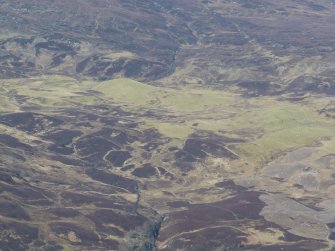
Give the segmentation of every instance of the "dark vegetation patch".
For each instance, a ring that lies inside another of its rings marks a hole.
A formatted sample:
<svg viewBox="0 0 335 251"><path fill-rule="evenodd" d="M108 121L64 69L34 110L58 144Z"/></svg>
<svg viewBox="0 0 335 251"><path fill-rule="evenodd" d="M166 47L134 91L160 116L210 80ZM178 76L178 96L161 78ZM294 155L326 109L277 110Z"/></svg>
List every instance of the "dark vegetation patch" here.
<svg viewBox="0 0 335 251"><path fill-rule="evenodd" d="M54 215L58 217L65 218L72 218L80 215L80 212L71 208L52 208L47 211Z"/></svg>
<svg viewBox="0 0 335 251"><path fill-rule="evenodd" d="M124 212L118 212L111 210L97 210L97 211L89 215L89 217L93 222L103 224L113 224L122 228L127 231L129 231L138 227L140 227L145 223L146 223L148 219L147 219L143 216L139 215L131 214Z"/></svg>
<svg viewBox="0 0 335 251"><path fill-rule="evenodd" d="M135 59L130 61L126 64L124 68L125 72L125 77L132 78L136 78L140 79L141 78L149 80L153 80L158 79L169 74L169 67L166 65L162 63L158 62L154 62L146 60Z"/></svg>
<svg viewBox="0 0 335 251"><path fill-rule="evenodd" d="M61 53L61 54L54 56L52 60L54 61L51 64L52 67L56 67L62 64L67 55L66 53Z"/></svg>
<svg viewBox="0 0 335 251"><path fill-rule="evenodd" d="M169 147L168 150L172 152L175 152L179 150L177 147Z"/></svg>
<svg viewBox="0 0 335 251"><path fill-rule="evenodd" d="M124 210L128 210L133 207L133 204L118 197L114 197L110 199L108 198L99 197L98 195L89 195L71 192L63 192L61 195L63 199L67 200L69 201L76 206L81 206L85 204L93 204L97 207Z"/></svg>
<svg viewBox="0 0 335 251"><path fill-rule="evenodd" d="M174 166L186 174L188 172L194 169L194 165L193 163L197 160L192 155L182 150L180 150L175 153L175 164Z"/></svg>
<svg viewBox="0 0 335 251"><path fill-rule="evenodd" d="M196 158L191 154L184 150L177 150L175 154L175 158L180 162L195 162L196 160Z"/></svg>
<svg viewBox="0 0 335 251"><path fill-rule="evenodd" d="M12 176L9 174L5 172L1 171L0 172L0 181L10 184L14 184L15 183Z"/></svg>
<svg viewBox="0 0 335 251"><path fill-rule="evenodd" d="M86 174L94 180L96 180L101 182L105 184L111 185L125 189L132 193L136 193L137 191L137 186L138 188L137 182L128 178L123 177L100 169L95 169L91 168L86 170Z"/></svg>
<svg viewBox="0 0 335 251"><path fill-rule="evenodd" d="M47 42L42 42L38 43L35 45L36 53L39 54L42 48L46 50L60 52L58 51L73 52L74 50L75 49L67 44L53 41L49 41Z"/></svg>
<svg viewBox="0 0 335 251"><path fill-rule="evenodd" d="M197 231L194 233L186 233L181 235L181 238L177 239L170 244L168 248L164 248L161 250L186 250L207 251L216 250L220 248L219 250L244 250L239 247L243 247L242 243L247 240L246 234L239 230L231 227L223 227L219 227L211 229L204 229L201 231Z"/></svg>
<svg viewBox="0 0 335 251"><path fill-rule="evenodd" d="M7 44L14 43L20 46L25 47L26 47L33 42L34 38L22 37L18 37L14 38L10 38L3 41L2 40L0 44L3 45Z"/></svg>
<svg viewBox="0 0 335 251"><path fill-rule="evenodd" d="M50 156L49 158L53 160L58 161L66 165L77 166L84 166L84 162L80 160L67 158L67 157L56 155L58 156Z"/></svg>
<svg viewBox="0 0 335 251"><path fill-rule="evenodd" d="M159 169L160 175L165 175L169 172L167 170L161 167L157 167L158 171Z"/></svg>
<svg viewBox="0 0 335 251"><path fill-rule="evenodd" d="M329 118L331 118L335 119L335 102L332 102L330 103L325 107L319 110L318 112L323 115Z"/></svg>
<svg viewBox="0 0 335 251"><path fill-rule="evenodd" d="M171 180L175 179L174 175L165 169L161 167L157 167L158 171L159 169L160 176L164 176L164 177L169 179Z"/></svg>
<svg viewBox="0 0 335 251"><path fill-rule="evenodd" d="M150 128L152 129L147 129L142 132L143 134L143 138L146 139L157 139L161 138L161 135L157 129ZM147 143L147 140L146 141Z"/></svg>
<svg viewBox="0 0 335 251"><path fill-rule="evenodd" d="M103 163L104 159L103 159L106 154L111 150L119 150L120 146L113 140L110 136L111 129L109 130L105 129L101 131L101 132L86 136L81 138L76 141L74 145L77 150L78 154L81 155L83 160L86 161L92 165L97 165L95 164Z"/></svg>
<svg viewBox="0 0 335 251"><path fill-rule="evenodd" d="M49 147L48 146L48 150L54 153L62 155L70 155L74 153L74 151L72 147L68 147L60 145L53 145Z"/></svg>
<svg viewBox="0 0 335 251"><path fill-rule="evenodd" d="M240 218L256 219L260 217L259 214L265 205L259 198L260 193L251 191L243 191L245 192L238 193L235 197L224 200L220 202L213 203L213 205L230 210L234 213L235 217Z"/></svg>
<svg viewBox="0 0 335 251"><path fill-rule="evenodd" d="M224 181L216 183L215 186L215 187L222 188L235 191L239 192L247 190L246 188L235 184L236 183L232 180L224 180Z"/></svg>
<svg viewBox="0 0 335 251"><path fill-rule="evenodd" d="M235 33L228 34L227 32L227 34L219 35L212 37L208 37L205 39L204 40L205 43L219 45L230 45L241 46L246 45L249 41L243 34Z"/></svg>
<svg viewBox="0 0 335 251"><path fill-rule="evenodd" d="M141 79L157 79L170 73L174 68L175 53L181 43L189 44L194 43L196 39L188 27L182 21L166 28L166 21L161 15L165 13L161 7L157 8L162 3L147 4L141 7L136 3L130 1L125 4L120 2L114 3L127 12L110 11L108 6L93 5L88 1L83 7L77 3L67 4L65 8L61 3L54 3L50 5L39 3L36 11L35 7L29 6L29 13L33 13L44 25L37 28L36 33L42 37L17 38L5 39L6 45L20 45L18 52L8 56L18 57L10 62L17 64L25 62L23 50L28 50L38 58L45 53L53 55L53 61L45 68L49 69L56 66L61 66L66 55L78 62L75 69L66 69L72 74L79 74L83 76L89 76L101 80L111 79L116 73ZM103 53L97 52L90 56L79 51L82 42L91 42L93 46L106 50L122 51L127 50L138 55L134 58L125 57L114 59L104 57ZM25 31L34 24L29 17L20 27ZM23 73L18 66L6 74L16 76ZM43 9L50 8L50 15L44 15L37 10L41 7ZM4 26L12 24L10 23L12 12L5 14L7 22L3 23ZM94 20L95 13L101 13L101 18L98 27ZM26 74L31 75L38 72L38 66L33 66ZM141 20L134 14L135 9L141 13ZM82 14L74 16L73 13L79 9ZM63 73L62 66L56 73ZM20 19L16 16L12 18Z"/></svg>
<svg viewBox="0 0 335 251"><path fill-rule="evenodd" d="M125 161L127 161L130 157L131 159L131 154L127 151L112 151L104 158L107 160L111 162L112 162L113 165L117 167L122 167Z"/></svg>
<svg viewBox="0 0 335 251"><path fill-rule="evenodd" d="M118 151L119 147L109 140L104 138L100 136L85 136L87 137L80 138L75 144L79 154L83 156L92 155L96 155L102 158L108 151L108 150L117 149Z"/></svg>
<svg viewBox="0 0 335 251"><path fill-rule="evenodd" d="M30 152L34 149L29 145L25 144L21 142L16 138L13 137L9 135L4 134L0 134L0 144L4 144L5 145L12 148L21 149L26 151L30 151Z"/></svg>
<svg viewBox="0 0 335 251"><path fill-rule="evenodd" d="M86 229L71 223L61 222L54 222L49 224L49 226L52 232L53 232L61 238L65 238L62 236L66 235L71 232L74 232L76 235L80 240L80 241L71 242L71 244L76 245L92 246L96 246L98 244L99 240L99 236L89 229Z"/></svg>
<svg viewBox="0 0 335 251"><path fill-rule="evenodd" d="M329 235L329 239L335 241L335 232L333 232Z"/></svg>
<svg viewBox="0 0 335 251"><path fill-rule="evenodd" d="M113 59L115 60L113 60L109 58L106 58L102 55L95 55L95 56L84 59L77 64L76 68L76 72L79 73L91 76L99 80L107 80L112 78L116 76L116 74L121 75L121 77L124 73L126 69L126 65L133 60L125 58Z"/></svg>
<svg viewBox="0 0 335 251"><path fill-rule="evenodd" d="M319 11L324 11L328 9L322 5L318 3L310 2L309 4L308 2L308 7L309 7L314 10Z"/></svg>
<svg viewBox="0 0 335 251"><path fill-rule="evenodd" d="M163 250L177 249L194 250L255 250L279 250L309 250L308 245L309 243L314 250L319 250L319 248L324 247L325 243L320 241L311 240L291 234L281 227L275 224L265 221L263 217L259 214L265 205L259 198L260 193L244 190L232 197L221 201L205 204L190 204L186 205L187 209L180 211L170 213L159 236L160 242L169 239L177 233L183 233L176 238L169 241L169 247ZM247 234L238 230L239 228L243 229L249 224L260 230L265 230L270 227L275 228L285 233L282 239L286 244L263 246L249 246L245 244ZM225 184L218 185L231 186L235 188L236 185L226 181Z"/></svg>
<svg viewBox="0 0 335 251"><path fill-rule="evenodd" d="M18 197L27 201L30 200L41 200L46 199L46 198L45 194L32 188L25 186L17 186L13 185L1 184L0 187L7 192L8 192ZM47 192L45 193L49 195L51 195L47 193Z"/></svg>
<svg viewBox="0 0 335 251"><path fill-rule="evenodd" d="M78 63L77 62L76 68L76 72L78 73L82 73L85 69L91 59L90 57L88 58L87 58L83 60Z"/></svg>
<svg viewBox="0 0 335 251"><path fill-rule="evenodd" d="M135 168L135 165L131 164L126 166L125 166L122 168L120 169L123 171L128 171Z"/></svg>
<svg viewBox="0 0 335 251"><path fill-rule="evenodd" d="M95 225L95 229L103 238L106 236L110 235L123 238L125 236L126 232L121 229L114 227L103 221L98 219L96 215L90 214L88 217L89 219L93 221ZM108 239L105 238L105 241L108 241ZM117 224L116 226L118 226Z"/></svg>
<svg viewBox="0 0 335 251"><path fill-rule="evenodd" d="M317 250L321 250L327 248L328 246L325 242L312 240L303 240L305 241L301 241L294 243L289 243L273 245L259 246L261 245L256 246L246 247L246 250L248 250L247 248L254 248L254 250L269 251L276 251L280 250L291 251L304 251Z"/></svg>
<svg viewBox="0 0 335 251"><path fill-rule="evenodd" d="M164 240L175 234L175 232L190 232L195 229L200 229L216 225L221 221L227 222L231 221L235 228L238 226L236 221L247 220L261 220L263 219L259 214L265 205L259 198L259 193L246 191L239 193L233 197L222 201L205 204L189 204L187 207L188 209L171 213L168 216L171 221L171 226L168 221L160 235L161 240ZM230 240L239 239L240 233L237 235L230 235ZM205 239L208 238L207 233L204 232ZM194 240L201 238L200 236L196 236ZM215 231L211 233L218 232L214 229L207 231ZM231 230L231 234L235 231Z"/></svg>
<svg viewBox="0 0 335 251"><path fill-rule="evenodd" d="M205 158L210 155L217 157L220 157L232 159L237 159L238 157L218 142L213 141L208 139L202 139L190 138L186 140L186 141L183 148L183 151L190 154L193 157L197 159L201 159Z"/></svg>
<svg viewBox="0 0 335 251"><path fill-rule="evenodd" d="M96 111L98 108L94 106L90 106L90 108L89 112L80 111L80 110L67 107L67 108L62 110L62 113L67 116L70 117L75 117L77 121L73 121L72 123L74 122L79 123L92 125L88 122L94 122L100 119L100 116L98 115L99 111ZM94 113L96 112L96 114ZM88 127L90 127L89 125Z"/></svg>
<svg viewBox="0 0 335 251"><path fill-rule="evenodd" d="M121 59L123 58L116 60L112 62L106 70L106 75L109 77L113 77L114 74L119 73L123 70L124 62L125 64L125 59Z"/></svg>
<svg viewBox="0 0 335 251"><path fill-rule="evenodd" d="M82 135L82 132L76 130L72 130L64 129L62 130L58 130L51 132L50 132L46 135L43 138L47 140L50 140L55 143L55 145L61 146L65 146L71 144L74 138L78 137Z"/></svg>
<svg viewBox="0 0 335 251"><path fill-rule="evenodd" d="M21 112L19 113L14 113L2 115L0 115L0 123L31 133L33 133L40 132L49 128L55 127L58 126L63 123L63 121L57 118L30 112Z"/></svg>
<svg viewBox="0 0 335 251"><path fill-rule="evenodd" d="M111 137L112 142L120 146L124 146L130 143L133 143L136 139L136 137L134 136L132 136L125 132L121 131L119 131L119 133L115 136Z"/></svg>
<svg viewBox="0 0 335 251"><path fill-rule="evenodd" d="M156 168L151 165L151 164L148 163L143 165L142 166L135 169L132 173L135 176L142 178L149 178L153 176L157 176L158 175L157 170Z"/></svg>
<svg viewBox="0 0 335 251"><path fill-rule="evenodd" d="M44 248L47 251L60 251L64 249L63 246L60 245L53 241L49 241Z"/></svg>
<svg viewBox="0 0 335 251"><path fill-rule="evenodd" d="M290 83L286 90L288 92L293 92L297 94L302 94L310 92L315 93L317 93L329 95L335 95L335 83L333 79L331 78L326 78L307 76L302 76L295 79L295 80Z"/></svg>
<svg viewBox="0 0 335 251"><path fill-rule="evenodd" d="M98 79L104 81L102 80L107 80L107 78L103 76L102 75L102 74L104 71L111 63L109 62L97 61L99 62L95 62L95 64L88 69L88 75L96 77L98 77Z"/></svg>
<svg viewBox="0 0 335 251"><path fill-rule="evenodd" d="M33 241L38 239L38 229L34 227L30 226L26 224L12 222L10 223L0 223L0 234L1 232L0 244L1 250L5 251L22 250L28 250L28 247Z"/></svg>
<svg viewBox="0 0 335 251"><path fill-rule="evenodd" d="M3 217L4 216L19 220L26 220L26 221L30 220L30 216L29 215L19 204L12 202L4 200L1 200L0 203L0 213Z"/></svg>
<svg viewBox="0 0 335 251"><path fill-rule="evenodd" d="M273 92L273 90L275 86L272 86L270 82L266 81L244 81L246 82L242 82L238 83L238 86L246 90L247 91L247 95L251 96L268 95ZM278 88L280 87L279 85Z"/></svg>
<svg viewBox="0 0 335 251"><path fill-rule="evenodd" d="M179 200L179 201L168 202L167 205L173 208L187 207L191 204L187 201L183 201Z"/></svg>
<svg viewBox="0 0 335 251"><path fill-rule="evenodd" d="M268 4L260 0L237 0L239 1L235 1L244 7L245 8L255 9L259 8L264 7Z"/></svg>

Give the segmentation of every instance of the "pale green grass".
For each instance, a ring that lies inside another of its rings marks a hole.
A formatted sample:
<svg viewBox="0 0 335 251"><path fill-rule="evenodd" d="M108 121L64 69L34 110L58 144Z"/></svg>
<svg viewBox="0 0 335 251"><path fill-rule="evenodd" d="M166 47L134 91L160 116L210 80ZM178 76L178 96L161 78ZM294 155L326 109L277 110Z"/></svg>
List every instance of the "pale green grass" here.
<svg viewBox="0 0 335 251"><path fill-rule="evenodd" d="M232 126L237 128L247 124L251 128L257 128L263 132L262 136L247 143L239 145L236 147L238 151L248 159L251 159L257 163L263 163L271 159L271 157L283 151L290 149L308 145L321 138L334 135L334 131L335 127L333 123L309 108L297 104L293 104L282 102L266 101L268 102L261 101L260 108L250 112L232 122Z"/></svg>
<svg viewBox="0 0 335 251"><path fill-rule="evenodd" d="M309 107L286 102L280 102L270 98L258 98L250 100L250 108L244 110L231 108L231 113L237 113L233 117L220 119L219 111L211 112L210 105L208 110L204 110L208 118L189 120L187 114L183 123L163 123L160 121L152 122L148 122L149 125L157 129L164 135L173 138L186 139L188 135L198 129L210 131L232 137L239 137L247 140L247 142L234 145L233 148L239 156L257 165L262 165L281 152L311 144L311 143L324 137L330 137L334 135L335 127L333 122L322 116ZM242 135L239 131L243 131ZM197 126L192 125L197 124Z"/></svg>
<svg viewBox="0 0 335 251"><path fill-rule="evenodd" d="M140 83L136 81L128 79L119 79L117 80L113 80L104 82L99 84L95 83L96 87L91 84L91 88L97 91L101 92L108 98L115 102L126 104L131 104L139 106L148 105L155 100L155 97L160 90L148 85ZM86 81L85 85L90 85L90 83Z"/></svg>
<svg viewBox="0 0 335 251"><path fill-rule="evenodd" d="M303 105L298 103L291 103L284 101L279 101L272 97L245 98L227 91L221 91L193 88L178 89L163 87L156 87L128 79L120 79L103 82L85 81L81 82L67 77L59 76L47 76L38 78L15 80L1 80L3 91L16 90L17 94L29 97L28 104L35 104L44 107L70 107L74 105L89 105L114 103L121 106L127 111L138 113L138 120L142 122L142 128L155 128L164 136L175 139L179 142L186 140L189 135L197 130L205 130L226 136L244 139L247 143L241 143L231 146L236 153L244 159L260 166L281 152L310 144L324 137L333 136L335 127L333 121L315 112L326 102L315 102L311 96L309 102ZM2 111L16 108L16 104L10 102L9 98L4 98ZM147 118L141 116L145 111L151 111L164 118L162 119ZM102 94L92 95L81 94L91 90L97 91ZM167 115L172 115L174 119L169 119Z"/></svg>
<svg viewBox="0 0 335 251"><path fill-rule="evenodd" d="M205 89L200 90L198 89L176 89L160 87L155 87L132 80L128 79L119 79L117 80L107 81L99 84L93 89L102 92L106 97L111 98L112 101L120 103L128 104L140 107L141 106L149 106L152 108L160 108L176 112L182 112L203 111L206 109L214 109L212 108L227 106L227 104L234 102L235 96L234 94L214 91Z"/></svg>
<svg viewBox="0 0 335 251"><path fill-rule="evenodd" d="M180 123L176 122L175 123L171 122L172 123L157 121L159 120L152 120L146 119L144 124L142 128L145 129L150 128L154 128L158 130L161 134L167 137L181 140L185 140L190 134L194 132L194 129L190 126L184 123Z"/></svg>

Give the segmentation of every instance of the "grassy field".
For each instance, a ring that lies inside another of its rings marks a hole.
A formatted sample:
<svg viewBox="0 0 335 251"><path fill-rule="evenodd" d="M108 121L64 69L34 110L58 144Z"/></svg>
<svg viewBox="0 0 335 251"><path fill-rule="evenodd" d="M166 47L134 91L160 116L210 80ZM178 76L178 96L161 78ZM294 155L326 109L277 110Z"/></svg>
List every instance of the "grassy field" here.
<svg viewBox="0 0 335 251"><path fill-rule="evenodd" d="M317 113L315 105L311 106L305 103L294 103L286 101L280 101L273 97L264 97L246 98L230 92L195 88L176 89L163 87L156 87L128 79L121 79L97 83L92 81L85 81L81 82L67 77L57 76L48 76L23 80L1 80L3 86L1 90L2 100L1 111L16 109L14 98L9 101L7 97L9 92L28 97L30 105L39 105L45 108L68 106L75 104L89 105L94 104L102 104L110 102L120 105L125 110L138 113L138 120L142 122L142 128L155 128L163 135L167 137L177 139L180 145L192 133L198 130L204 130L230 137L240 138L247 142L235 144L230 146L240 157L257 165L262 165L281 152L313 143L323 137L332 136L335 128L331 120ZM156 116L147 117L142 115L149 110Z"/></svg>

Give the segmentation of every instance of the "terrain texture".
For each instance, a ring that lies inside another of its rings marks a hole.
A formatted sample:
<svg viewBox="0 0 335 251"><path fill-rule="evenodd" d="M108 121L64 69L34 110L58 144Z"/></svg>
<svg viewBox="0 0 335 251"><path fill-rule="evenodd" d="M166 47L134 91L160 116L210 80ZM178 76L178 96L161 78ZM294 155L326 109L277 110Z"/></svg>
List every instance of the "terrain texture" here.
<svg viewBox="0 0 335 251"><path fill-rule="evenodd" d="M294 251L335 250L335 1L284 0L280 1L262 0L126 0L30 0L0 0L0 251L47 250L95 251L100 250L162 250L167 251L290 250Z"/></svg>

